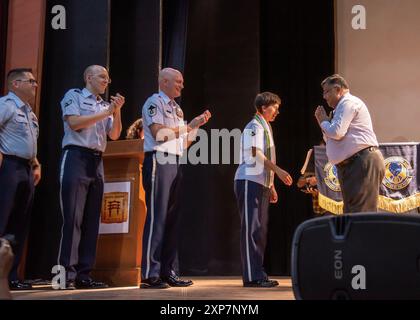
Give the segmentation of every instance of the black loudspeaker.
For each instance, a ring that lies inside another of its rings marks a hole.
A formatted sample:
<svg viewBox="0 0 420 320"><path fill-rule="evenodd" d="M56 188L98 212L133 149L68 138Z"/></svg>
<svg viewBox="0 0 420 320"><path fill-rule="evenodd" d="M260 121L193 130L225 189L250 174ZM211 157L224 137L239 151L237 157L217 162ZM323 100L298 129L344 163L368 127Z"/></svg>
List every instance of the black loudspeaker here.
<svg viewBox="0 0 420 320"><path fill-rule="evenodd" d="M329 300L398 299L420 299L420 216L414 215L403 215L375 213L360 213L348 215L323 217L309 220L299 225L294 235L292 246L292 279L293 289L296 299Z"/></svg>

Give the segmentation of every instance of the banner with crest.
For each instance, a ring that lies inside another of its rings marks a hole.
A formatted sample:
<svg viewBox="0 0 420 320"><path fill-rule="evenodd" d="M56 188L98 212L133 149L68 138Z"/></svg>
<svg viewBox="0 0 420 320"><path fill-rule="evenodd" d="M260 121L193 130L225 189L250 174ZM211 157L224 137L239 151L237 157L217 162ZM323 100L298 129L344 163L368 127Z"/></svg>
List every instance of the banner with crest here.
<svg viewBox="0 0 420 320"><path fill-rule="evenodd" d="M380 150L384 158L386 171L381 187L378 202L378 207L379 211L398 213L404 213L420 209L420 169L418 165L420 164L420 143L388 143L380 145ZM334 214L343 214L343 204L340 186L337 175L337 170L335 166L328 162L325 146L314 146L315 160L315 172L317 180L319 193L319 205L324 209Z"/></svg>

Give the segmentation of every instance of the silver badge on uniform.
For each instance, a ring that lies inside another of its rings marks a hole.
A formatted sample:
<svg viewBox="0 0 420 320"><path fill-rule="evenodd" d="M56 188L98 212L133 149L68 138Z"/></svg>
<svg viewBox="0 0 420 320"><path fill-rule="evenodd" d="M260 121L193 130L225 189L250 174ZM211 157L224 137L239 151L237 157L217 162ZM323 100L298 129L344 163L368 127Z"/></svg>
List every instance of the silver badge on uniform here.
<svg viewBox="0 0 420 320"><path fill-rule="evenodd" d="M178 106L176 109L176 115L181 118L183 118L183 113L182 109Z"/></svg>

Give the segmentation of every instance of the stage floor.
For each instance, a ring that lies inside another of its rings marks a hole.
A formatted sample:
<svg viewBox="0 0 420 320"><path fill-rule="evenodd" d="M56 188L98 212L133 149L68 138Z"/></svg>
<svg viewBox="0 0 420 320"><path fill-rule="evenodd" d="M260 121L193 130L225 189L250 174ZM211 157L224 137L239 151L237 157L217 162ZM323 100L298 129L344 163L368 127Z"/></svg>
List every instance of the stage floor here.
<svg viewBox="0 0 420 320"><path fill-rule="evenodd" d="M157 290L155 289L140 289L137 287L116 287L104 289L92 290L54 290L49 286L35 286L36 290L26 291L13 291L12 294L14 300L294 300L294 295L292 290L291 279L287 277L269 277L278 281L280 286L273 288L243 288L241 277L190 277L194 282L193 286L185 288L173 288Z"/></svg>

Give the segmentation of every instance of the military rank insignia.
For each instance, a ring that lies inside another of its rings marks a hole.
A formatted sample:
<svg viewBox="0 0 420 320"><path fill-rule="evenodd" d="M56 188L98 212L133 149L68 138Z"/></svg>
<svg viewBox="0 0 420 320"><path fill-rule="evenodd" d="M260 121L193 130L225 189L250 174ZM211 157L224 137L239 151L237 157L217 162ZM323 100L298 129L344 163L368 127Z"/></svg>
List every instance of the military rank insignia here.
<svg viewBox="0 0 420 320"><path fill-rule="evenodd" d="M148 109L148 112L149 116L153 117L154 116L157 114L157 107L154 105L150 105Z"/></svg>
<svg viewBox="0 0 420 320"><path fill-rule="evenodd" d="M65 103L64 108L66 108L72 104L73 102L71 99L69 100Z"/></svg>

